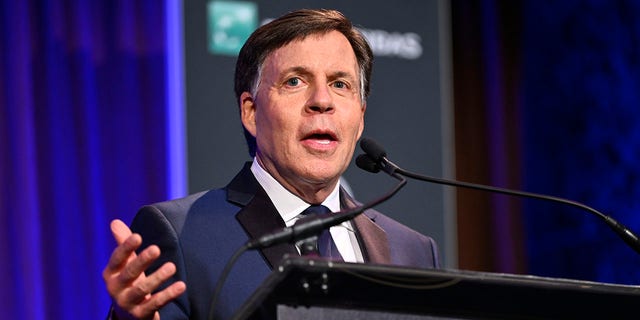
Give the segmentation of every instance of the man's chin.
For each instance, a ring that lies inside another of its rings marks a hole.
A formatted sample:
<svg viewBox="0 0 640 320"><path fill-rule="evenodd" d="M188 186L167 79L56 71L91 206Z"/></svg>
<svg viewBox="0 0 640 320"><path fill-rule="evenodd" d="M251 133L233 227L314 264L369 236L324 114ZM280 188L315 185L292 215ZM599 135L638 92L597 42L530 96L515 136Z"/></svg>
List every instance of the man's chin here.
<svg viewBox="0 0 640 320"><path fill-rule="evenodd" d="M343 173L338 169L342 169L342 164L336 164L335 162L319 160L312 160L305 163L304 173L305 171L306 176L312 179L320 181L330 181L340 176Z"/></svg>

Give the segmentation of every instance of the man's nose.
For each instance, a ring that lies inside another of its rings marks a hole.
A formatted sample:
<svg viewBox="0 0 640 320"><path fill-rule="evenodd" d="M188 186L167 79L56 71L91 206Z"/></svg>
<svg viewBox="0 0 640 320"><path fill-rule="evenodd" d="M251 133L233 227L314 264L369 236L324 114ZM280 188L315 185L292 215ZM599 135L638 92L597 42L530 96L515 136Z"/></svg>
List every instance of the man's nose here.
<svg viewBox="0 0 640 320"><path fill-rule="evenodd" d="M333 98L331 94L330 89L326 84L321 86L315 86L312 90L311 95L308 102L308 110L314 112L324 113L328 112L333 111L334 107L333 102Z"/></svg>

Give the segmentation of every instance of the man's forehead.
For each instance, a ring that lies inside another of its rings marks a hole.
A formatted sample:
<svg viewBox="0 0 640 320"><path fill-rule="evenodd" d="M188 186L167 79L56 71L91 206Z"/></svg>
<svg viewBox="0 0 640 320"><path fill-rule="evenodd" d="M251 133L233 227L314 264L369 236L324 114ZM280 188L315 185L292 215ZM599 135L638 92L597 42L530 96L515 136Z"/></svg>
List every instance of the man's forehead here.
<svg viewBox="0 0 640 320"><path fill-rule="evenodd" d="M265 57L264 66L280 69L281 72L285 69L295 71L310 70L315 67L332 68L336 68L335 72L352 72L357 73L358 67L354 51L348 40L339 32L335 31L335 34L314 34L304 38L298 39L276 49ZM330 42L330 45L319 45L319 42Z"/></svg>

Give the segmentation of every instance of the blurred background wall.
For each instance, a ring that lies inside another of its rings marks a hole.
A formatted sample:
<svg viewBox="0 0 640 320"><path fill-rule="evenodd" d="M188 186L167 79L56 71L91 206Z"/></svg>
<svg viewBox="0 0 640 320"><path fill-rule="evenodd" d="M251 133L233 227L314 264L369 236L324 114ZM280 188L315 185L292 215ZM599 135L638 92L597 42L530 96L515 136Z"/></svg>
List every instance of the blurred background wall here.
<svg viewBox="0 0 640 320"><path fill-rule="evenodd" d="M431 1L294 2L268 5L257 1L1 1L0 14L0 230L0 307L7 319L85 319L105 316L110 303L100 275L114 245L107 225L114 217L129 222L140 205L223 185L247 158L232 91L234 38L212 40L219 22L249 9L250 19L223 34L239 35L293 8L324 6L341 10L366 32L373 44L376 58L365 134L383 143L393 161L418 173L554 195L582 202L618 220L633 230L639 230L640 127L639 89L640 7L635 1L576 0L562 1L435 0ZM515 198L410 181L409 186L380 209L438 240L447 268L524 274L638 285L640 258L591 213L559 204ZM358 198L365 201L385 191L392 180L351 167L344 176Z"/></svg>

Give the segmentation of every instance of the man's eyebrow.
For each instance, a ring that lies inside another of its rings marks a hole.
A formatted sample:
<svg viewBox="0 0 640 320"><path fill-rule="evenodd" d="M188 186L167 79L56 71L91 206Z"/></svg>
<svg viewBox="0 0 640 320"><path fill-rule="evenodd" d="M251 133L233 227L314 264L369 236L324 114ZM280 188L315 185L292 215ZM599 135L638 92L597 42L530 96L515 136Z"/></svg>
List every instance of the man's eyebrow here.
<svg viewBox="0 0 640 320"><path fill-rule="evenodd" d="M282 77L291 73L302 74L306 75L311 74L311 72L308 68L301 66L294 66L283 70L281 73Z"/></svg>
<svg viewBox="0 0 640 320"><path fill-rule="evenodd" d="M337 71L331 74L330 73L330 78L334 79L339 78L343 78L354 79L358 78L356 76L348 72L344 71Z"/></svg>
<svg viewBox="0 0 640 320"><path fill-rule="evenodd" d="M312 73L309 69L303 66L295 66L285 69L281 72L281 75L286 75L292 73L303 74L307 74L311 75ZM354 75L349 72L345 71L335 71L330 74L329 77L333 79L338 78L356 78Z"/></svg>

